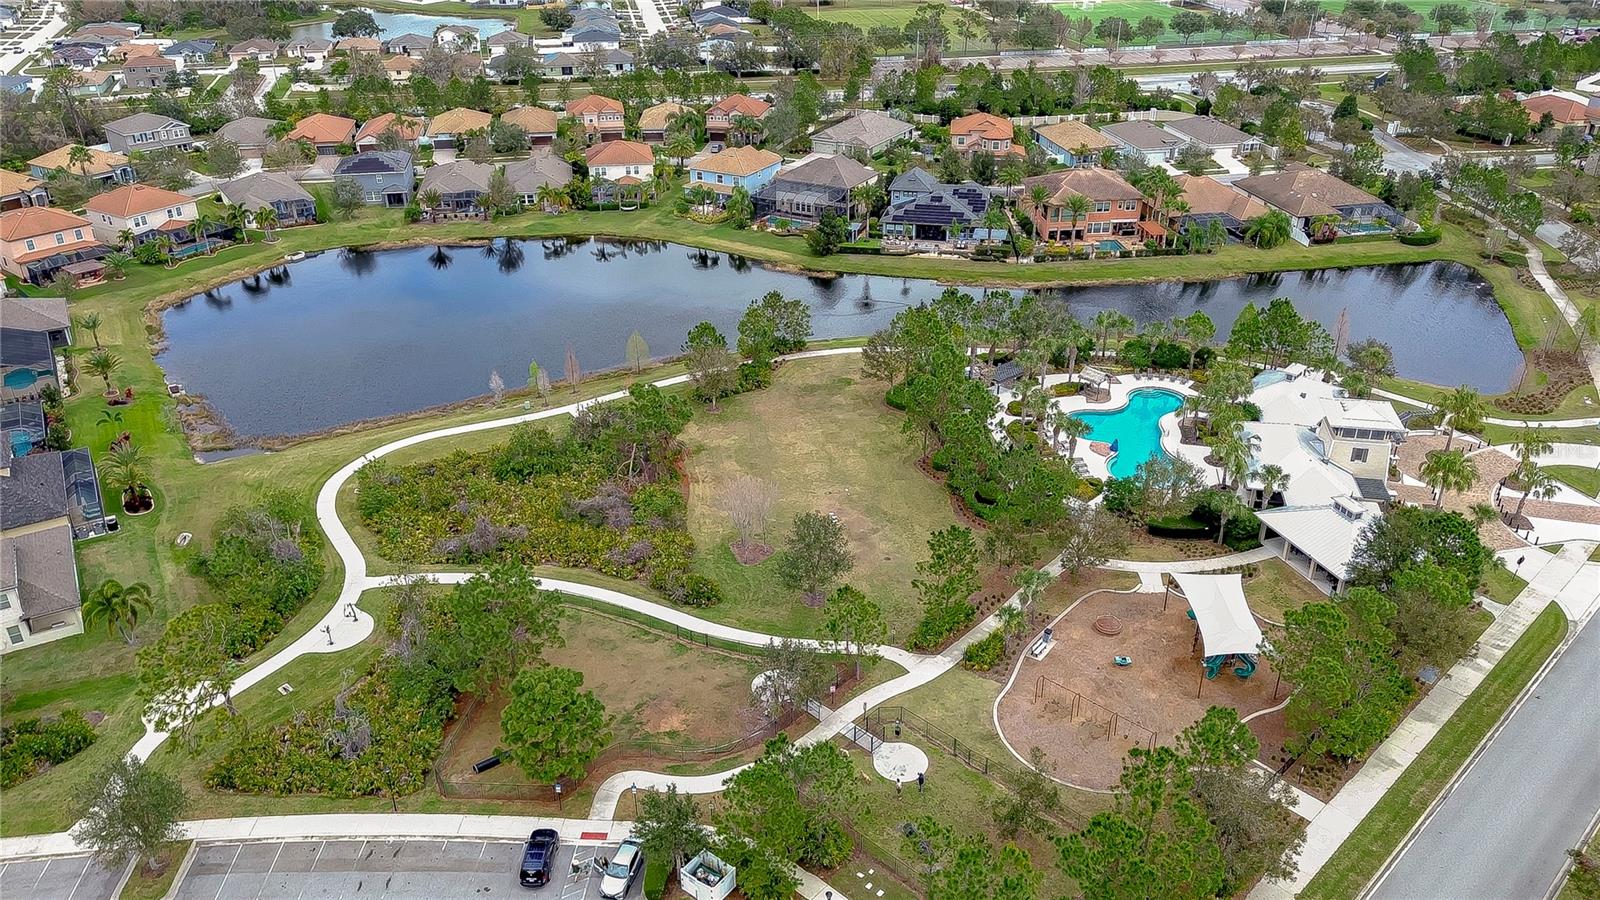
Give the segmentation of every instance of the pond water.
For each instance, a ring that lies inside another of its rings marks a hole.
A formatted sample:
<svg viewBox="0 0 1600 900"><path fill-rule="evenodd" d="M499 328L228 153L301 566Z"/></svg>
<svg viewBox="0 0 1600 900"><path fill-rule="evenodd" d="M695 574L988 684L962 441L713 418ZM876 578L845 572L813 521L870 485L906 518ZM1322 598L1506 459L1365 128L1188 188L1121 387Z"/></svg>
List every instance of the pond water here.
<svg viewBox="0 0 1600 900"><path fill-rule="evenodd" d="M380 38L392 38L409 32L431 37L436 27L446 25L467 25L477 28L484 39L514 26L511 21L489 18L380 12L368 10L381 30ZM290 29L291 38L316 38L332 39L332 21L294 26Z"/></svg>
<svg viewBox="0 0 1600 900"><path fill-rule="evenodd" d="M1126 405L1116 410L1081 412L1072 414L1090 425L1090 430L1085 440L1104 443L1113 447L1108 469L1113 477L1124 478L1133 475L1141 464L1153 457L1164 456L1159 423L1161 418L1178 410L1183 404L1183 397L1175 392L1159 389L1139 389L1129 393Z"/></svg>
<svg viewBox="0 0 1600 900"><path fill-rule="evenodd" d="M660 242L500 240L489 246L329 252L202 294L162 314L168 345L158 358L170 379L205 397L240 436L304 434L364 418L407 412L486 394L492 369L513 387L525 384L530 358L559 380L569 346L586 372L621 365L628 336L637 329L656 356L676 354L689 328L704 319L731 336L747 303L774 289L809 302L817 339L864 335L887 323L899 309L939 296L944 287L932 281L879 276L812 277L773 270L737 257ZM1435 263L1268 275L1195 284L1166 283L1054 289L1083 322L1102 309L1115 307L1143 323L1203 309L1216 321L1221 341L1244 303L1290 296L1302 312L1330 326L1348 308L1351 340L1374 336L1393 345L1400 374L1444 385L1469 384L1486 391L1503 391L1519 358L1510 328L1486 284L1459 264Z"/></svg>

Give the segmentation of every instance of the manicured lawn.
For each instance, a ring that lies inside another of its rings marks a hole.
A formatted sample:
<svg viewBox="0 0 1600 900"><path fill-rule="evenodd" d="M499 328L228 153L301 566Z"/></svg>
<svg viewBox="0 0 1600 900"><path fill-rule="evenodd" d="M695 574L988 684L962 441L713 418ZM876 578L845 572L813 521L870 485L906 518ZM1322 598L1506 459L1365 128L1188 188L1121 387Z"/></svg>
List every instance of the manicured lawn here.
<svg viewBox="0 0 1600 900"><path fill-rule="evenodd" d="M1529 414L1512 412L1498 407L1492 397L1485 397L1489 410L1488 415L1499 418L1514 418L1534 421L1584 418L1600 415L1600 400L1594 384L1584 384L1570 391L1553 412L1541 414ZM1398 377L1382 379L1381 385L1383 389L1435 405L1454 389ZM1508 382L1512 373L1507 373Z"/></svg>
<svg viewBox="0 0 1600 900"><path fill-rule="evenodd" d="M1592 426L1578 427L1544 427L1540 433L1554 443L1572 443L1590 445L1600 445L1600 427ZM1493 444L1499 445L1514 442L1521 431L1522 426L1491 425L1485 427L1483 436Z"/></svg>
<svg viewBox="0 0 1600 900"><path fill-rule="evenodd" d="M1409 831L1562 640L1568 630L1565 616L1554 602L1542 612L1472 694L1465 701L1299 895L1303 900L1343 900L1358 895Z"/></svg>
<svg viewBox="0 0 1600 900"><path fill-rule="evenodd" d="M796 516L809 510L839 516L856 561L846 580L880 602L890 623L890 642L901 642L920 615L920 607L910 584L930 533L957 522L947 491L915 468L919 448L901 433L902 416L882 403L883 385L861 378L859 357L849 355L788 362L777 371L772 387L724 401L716 414L701 408L682 438L691 449L687 462L690 490L689 531L695 537L698 569L721 584L726 601L702 612L706 617L752 629L816 635L823 611L803 605L798 592L779 582L777 555L757 565L743 566L728 547L735 535L718 500L737 477L748 475L768 482L775 495L771 524L761 540L779 549Z"/></svg>
<svg viewBox="0 0 1600 900"><path fill-rule="evenodd" d="M1069 2L1053 4L1055 8L1064 14L1069 20L1076 21L1086 16L1096 23L1111 17L1121 17L1134 27L1144 18L1150 15L1169 23L1173 15L1182 10L1177 6L1155 0L1101 0L1082 4ZM1217 30L1209 29L1188 39L1187 43L1216 42L1225 39ZM1177 43L1185 39L1169 28L1156 39L1162 43ZM1243 29L1234 29L1227 37L1237 40L1246 40L1248 36ZM1130 34L1123 41L1124 46L1143 42ZM1100 46L1098 39L1092 34L1085 43L1092 47ZM1204 10L1194 10L1204 15L1209 15Z"/></svg>
<svg viewBox="0 0 1600 900"><path fill-rule="evenodd" d="M1249 606L1254 613L1276 624L1283 624L1286 610L1295 609L1306 604L1326 600L1326 596L1286 563L1279 559L1274 558L1259 564L1258 574L1245 581L1244 589Z"/></svg>
<svg viewBox="0 0 1600 900"><path fill-rule="evenodd" d="M1544 469L1560 481L1577 490L1592 497L1600 497L1600 472L1593 468L1573 466L1549 466Z"/></svg>
<svg viewBox="0 0 1600 900"><path fill-rule="evenodd" d="M1489 567L1485 580L1483 592L1492 599L1502 604L1510 604L1527 587L1527 581L1501 565L1493 564Z"/></svg>

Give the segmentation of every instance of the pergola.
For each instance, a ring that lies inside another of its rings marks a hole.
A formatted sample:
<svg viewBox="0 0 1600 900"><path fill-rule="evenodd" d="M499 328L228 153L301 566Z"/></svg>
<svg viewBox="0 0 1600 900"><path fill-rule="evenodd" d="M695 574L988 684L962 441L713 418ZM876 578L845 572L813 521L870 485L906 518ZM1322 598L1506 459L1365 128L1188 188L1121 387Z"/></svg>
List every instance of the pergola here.
<svg viewBox="0 0 1600 900"><path fill-rule="evenodd" d="M1172 577L1189 605L1196 623L1196 641L1202 642L1206 658L1233 655L1247 655L1259 653L1264 640L1264 635L1249 608L1242 586L1242 576L1238 574L1212 575L1173 573Z"/></svg>
<svg viewBox="0 0 1600 900"><path fill-rule="evenodd" d="M1081 367L1078 373L1078 379L1082 386L1088 402L1107 402L1110 398L1109 386L1110 378L1109 374L1092 366L1086 365Z"/></svg>

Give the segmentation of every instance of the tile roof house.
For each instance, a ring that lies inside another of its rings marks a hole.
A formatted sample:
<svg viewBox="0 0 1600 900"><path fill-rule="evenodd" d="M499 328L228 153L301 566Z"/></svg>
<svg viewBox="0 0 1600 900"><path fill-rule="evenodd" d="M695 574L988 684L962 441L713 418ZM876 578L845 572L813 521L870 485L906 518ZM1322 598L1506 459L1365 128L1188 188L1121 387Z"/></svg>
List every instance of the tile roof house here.
<svg viewBox="0 0 1600 900"><path fill-rule="evenodd" d="M914 167L891 182L889 192L891 201L880 217L884 239L941 244L959 243L972 239L1004 239L1004 230L991 234L983 222L991 201L988 191L974 182L955 184L939 183L925 170Z"/></svg>
<svg viewBox="0 0 1600 900"><path fill-rule="evenodd" d="M246 116L231 121L221 126L213 133L213 138L226 139L235 145L244 159L260 159L266 149L274 143L270 131L280 120L254 116Z"/></svg>
<svg viewBox="0 0 1600 900"><path fill-rule="evenodd" d="M607 141L587 147L585 154L592 182L609 181L623 183L637 183L652 180L655 158L653 149L648 144L620 139Z"/></svg>
<svg viewBox="0 0 1600 900"><path fill-rule="evenodd" d="M42 181L26 174L7 170L0 170L0 211L4 211L24 207L49 205L50 199L47 189Z"/></svg>
<svg viewBox="0 0 1600 900"><path fill-rule="evenodd" d="M1228 151L1235 156L1242 156L1261 148L1262 142L1259 137L1247 133L1226 123L1209 116L1195 116L1163 122L1164 129L1189 143L1198 145L1210 151Z"/></svg>
<svg viewBox="0 0 1600 900"><path fill-rule="evenodd" d="M161 231L172 231L193 221L197 215L197 202L195 198L146 184L133 184L121 186L91 198L83 206L92 224L95 236L107 243L120 243L119 236L125 229L134 233L136 243Z"/></svg>
<svg viewBox="0 0 1600 900"><path fill-rule="evenodd" d="M884 151L894 141L909 137L914 131L913 126L881 112L870 110L860 110L839 122L814 133L811 139L813 152L824 154L838 154L853 150L863 151L869 155L876 155Z"/></svg>
<svg viewBox="0 0 1600 900"><path fill-rule="evenodd" d="M45 333L50 348L59 349L70 346L72 339L72 318L65 298L57 297L0 297L0 320L4 321L6 327L28 331Z"/></svg>
<svg viewBox="0 0 1600 900"><path fill-rule="evenodd" d="M1101 127L1101 133L1117 143L1121 152L1140 157L1146 162L1153 165L1173 159L1181 147L1189 141L1149 121L1130 121L1111 124Z"/></svg>
<svg viewBox="0 0 1600 900"><path fill-rule="evenodd" d="M48 333L0 324L0 399L10 402L36 399L45 388L59 389L63 383L56 361L56 353Z"/></svg>
<svg viewBox="0 0 1600 900"><path fill-rule="evenodd" d="M1298 163L1292 163L1281 172L1244 178L1234 182L1233 186L1291 217L1291 235L1297 242L1306 243L1311 235L1312 221L1321 217L1332 217L1365 224L1380 221L1396 227L1403 219L1393 208L1378 198L1323 171Z"/></svg>
<svg viewBox="0 0 1600 900"><path fill-rule="evenodd" d="M529 158L506 164L505 168L510 185L519 195L524 206L535 204L537 191L546 184L559 188L565 187L573 178L572 166L563 159L548 153L538 153Z"/></svg>
<svg viewBox="0 0 1600 900"><path fill-rule="evenodd" d="M385 40L383 44L384 53L415 57L419 57L427 51L435 46L433 39L427 36L409 32Z"/></svg>
<svg viewBox="0 0 1600 900"><path fill-rule="evenodd" d="M1540 124L1546 114L1550 115L1556 128L1577 127L1583 134L1594 135L1600 128L1600 98L1590 97L1564 92L1552 92L1530 96L1520 102L1528 112L1529 118L1536 126Z"/></svg>
<svg viewBox="0 0 1600 900"><path fill-rule="evenodd" d="M111 92L119 84L119 73L105 70L92 69L87 71L76 72L78 83L70 89L73 97L101 97Z"/></svg>
<svg viewBox="0 0 1600 900"><path fill-rule="evenodd" d="M428 206L429 211L446 210L456 212L475 212L479 210L479 198L487 191L490 177L495 170L495 166L466 159L458 159L454 161L430 167L425 171L418 189L418 197L438 194L438 201Z"/></svg>
<svg viewBox="0 0 1600 900"><path fill-rule="evenodd" d="M171 117L148 112L141 112L106 123L104 127L110 147L114 152L125 153L172 148L187 151L194 145L194 139L189 125Z"/></svg>
<svg viewBox="0 0 1600 900"><path fill-rule="evenodd" d="M1102 249L1111 250L1111 243L1120 243L1123 250L1142 246L1144 240L1164 236L1165 227L1151 220L1152 211L1142 192L1115 171L1096 168L1076 168L1023 179L1021 206L1030 216L1036 234L1043 240L1054 242L1107 242ZM1088 213L1074 221L1067 203L1072 195L1083 196L1089 203ZM1028 196L1035 185L1046 187L1050 195L1042 206L1035 205Z"/></svg>
<svg viewBox="0 0 1600 900"><path fill-rule="evenodd" d="M175 76L178 70L177 62L170 58L157 55L130 57L123 65L120 71L124 86L131 90L155 90L165 87L170 76Z"/></svg>
<svg viewBox="0 0 1600 900"><path fill-rule="evenodd" d="M771 104L745 94L734 94L726 97L710 107L706 113L706 129L709 140L727 141L735 117L745 117L760 121L770 112Z"/></svg>
<svg viewBox="0 0 1600 900"><path fill-rule="evenodd" d="M409 80L419 61L417 58L401 55L385 57L382 63L386 75L390 81L401 82Z"/></svg>
<svg viewBox="0 0 1600 900"><path fill-rule="evenodd" d="M1013 143L1014 129L1010 119L984 112L977 112L953 119L949 126L952 148L965 155L982 150L996 156L1009 155L1025 156L1025 150Z"/></svg>
<svg viewBox="0 0 1600 900"><path fill-rule="evenodd" d="M405 116L390 112L375 116L362 124L352 143L358 152L368 150L379 149L379 138L387 132L393 130L397 136L409 145L413 147L426 128L427 120L419 117Z"/></svg>
<svg viewBox="0 0 1600 900"><path fill-rule="evenodd" d="M544 77L562 79L583 78L595 60L589 53L569 52L554 52L545 55L540 64L541 71ZM617 48L599 50L599 61L605 73L620 74L633 71L635 67L633 53Z"/></svg>
<svg viewBox="0 0 1600 900"><path fill-rule="evenodd" d="M315 198L288 174L277 172L254 172L227 182L219 187L219 193L226 202L242 206L254 216L254 211L270 206L276 214L278 228L314 223L316 219Z"/></svg>
<svg viewBox="0 0 1600 900"><path fill-rule="evenodd" d="M340 147L353 142L357 126L356 120L331 114L318 112L307 116L296 123L294 128L285 136L287 140L304 140L313 144L318 155L337 155Z"/></svg>
<svg viewBox="0 0 1600 900"><path fill-rule="evenodd" d="M769 183L776 175L783 162L782 156L774 152L752 146L740 146L726 149L718 153L703 156L689 165L689 178L685 189L704 186L723 198L731 194L735 187L740 187L753 196Z"/></svg>
<svg viewBox="0 0 1600 900"><path fill-rule="evenodd" d="M597 94L591 94L566 104L565 117L578 119L582 124L590 142L597 140L607 142L623 139L625 107L620 101Z"/></svg>
<svg viewBox="0 0 1600 900"><path fill-rule="evenodd" d="M218 49L218 45L216 41L205 39L194 39L174 42L161 50L162 55L177 59L181 59L190 64L201 64L207 62Z"/></svg>
<svg viewBox="0 0 1600 900"><path fill-rule="evenodd" d="M369 150L358 153L340 160L334 171L334 180L349 179L358 183L367 204L401 209L409 204L413 195L415 175L412 153L404 151Z"/></svg>
<svg viewBox="0 0 1600 900"><path fill-rule="evenodd" d="M106 57L105 49L76 43L56 47L51 52L51 64L79 70L92 69Z"/></svg>
<svg viewBox="0 0 1600 900"><path fill-rule="evenodd" d="M451 23L437 26L433 34L434 42L440 46L461 51L478 52L481 38L479 29L473 26L459 23Z"/></svg>
<svg viewBox="0 0 1600 900"><path fill-rule="evenodd" d="M642 140L648 143L658 144L666 141L666 131L671 119L691 109L681 104L668 101L647 108L639 115L638 126Z"/></svg>
<svg viewBox="0 0 1600 900"><path fill-rule="evenodd" d="M1119 146L1116 142L1106 137L1094 128L1080 121L1067 120L1054 124L1034 127L1034 136L1040 147L1055 161L1069 166L1092 165L1097 164L1101 151Z"/></svg>
<svg viewBox="0 0 1600 900"><path fill-rule="evenodd" d="M489 49L492 56L499 56L512 48L527 48L533 46L533 37L511 29L507 29L491 36L484 42Z"/></svg>
<svg viewBox="0 0 1600 900"><path fill-rule="evenodd" d="M843 154L813 153L793 164L780 169L769 183L755 195L757 218L783 219L792 223L815 224L825 212L830 211L854 223L860 223L863 211L850 194L856 187L876 181L880 177L878 172Z"/></svg>
<svg viewBox="0 0 1600 900"><path fill-rule="evenodd" d="M71 161L72 145L65 145L28 161L29 173L35 178L47 179L58 170L97 181L109 183L129 183L134 180L135 174L129 158L123 154L88 148L89 159L83 163Z"/></svg>
<svg viewBox="0 0 1600 900"><path fill-rule="evenodd" d="M430 119L424 132L436 150L453 150L459 147L462 135L470 132L489 129L493 120L492 114L470 108L458 107L440 113Z"/></svg>
<svg viewBox="0 0 1600 900"><path fill-rule="evenodd" d="M501 115L501 120L523 130L528 136L530 147L548 146L553 143L560 116L556 111L540 106L524 106L509 110Z"/></svg>
<svg viewBox="0 0 1600 900"><path fill-rule="evenodd" d="M35 285L47 284L65 267L97 260L110 250L96 238L89 220L66 211L44 206L30 206L0 213L0 270ZM93 280L92 275L77 276L81 282Z"/></svg>
<svg viewBox="0 0 1600 900"><path fill-rule="evenodd" d="M1204 227L1212 219L1220 220L1230 233L1237 236L1249 221L1266 213L1268 209L1262 201L1232 186L1207 176L1181 174L1174 177L1183 192L1179 195L1189 210L1174 219L1176 228L1193 222Z"/></svg>
<svg viewBox="0 0 1600 900"><path fill-rule="evenodd" d="M381 53L383 46L383 42L373 37L354 36L339 38L334 45L334 51L354 55L359 53L376 54Z"/></svg>
<svg viewBox="0 0 1600 900"><path fill-rule="evenodd" d="M276 42L265 38L255 38L238 43L229 48L228 55L230 62L236 63L246 59L254 59L262 63L271 63L277 56L280 49Z"/></svg>

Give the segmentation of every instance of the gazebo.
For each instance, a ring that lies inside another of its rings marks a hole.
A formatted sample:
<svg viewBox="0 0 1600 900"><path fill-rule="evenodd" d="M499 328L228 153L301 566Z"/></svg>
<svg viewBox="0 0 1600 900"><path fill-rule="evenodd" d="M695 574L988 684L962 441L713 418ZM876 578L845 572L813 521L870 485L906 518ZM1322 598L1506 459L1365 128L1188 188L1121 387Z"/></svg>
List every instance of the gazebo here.
<svg viewBox="0 0 1600 900"><path fill-rule="evenodd" d="M1102 370L1085 364L1078 372L1078 379L1082 386L1083 393L1087 402L1101 403L1109 401L1110 397L1109 387L1111 376Z"/></svg>
<svg viewBox="0 0 1600 900"><path fill-rule="evenodd" d="M1264 635L1249 608L1242 586L1242 576L1238 574L1216 575L1174 573L1172 577L1189 605L1191 618L1196 622L1196 645L1203 643L1204 666L1203 673L1206 680L1215 678L1229 657L1236 657L1241 664L1232 671L1240 678L1248 678L1256 669L1255 654L1259 653L1264 640Z"/></svg>

